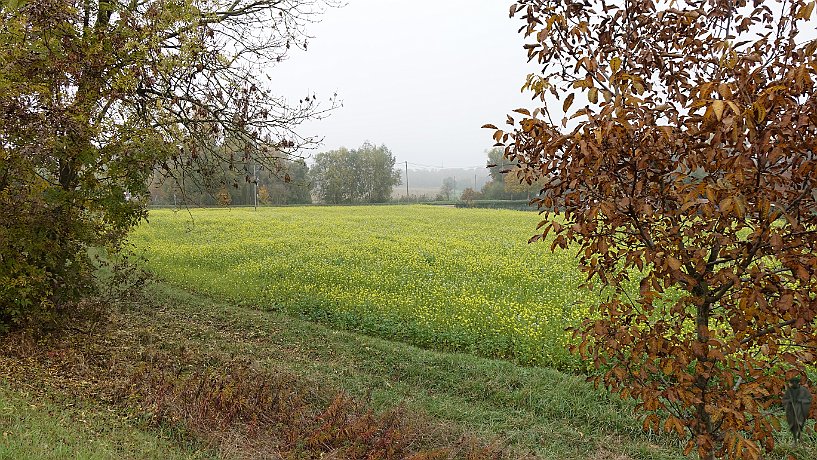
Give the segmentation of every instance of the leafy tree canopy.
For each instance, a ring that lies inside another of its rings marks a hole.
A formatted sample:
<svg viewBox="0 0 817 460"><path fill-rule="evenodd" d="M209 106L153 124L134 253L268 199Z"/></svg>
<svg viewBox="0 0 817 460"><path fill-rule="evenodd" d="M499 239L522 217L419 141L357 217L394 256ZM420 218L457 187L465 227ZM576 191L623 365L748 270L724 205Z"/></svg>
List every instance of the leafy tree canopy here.
<svg viewBox="0 0 817 460"><path fill-rule="evenodd" d="M674 432L688 439L687 452L696 450L701 457L760 458L762 448L772 449L778 420L768 415L770 407L779 403L786 381L815 365L817 293L817 98L814 81L817 76L817 42L801 35L800 30L813 30L814 1L672 1L521 0L511 7L511 15L522 17L528 58L541 65L542 73L530 75L525 86L543 106L533 111L520 109L508 119L508 132L488 124L508 160L519 163L524 180L541 180L542 231L534 240L553 235L553 248L575 247L588 279L609 286L612 293L575 332L576 350L601 370L596 380L638 401L638 408L647 412L644 428Z"/></svg>
<svg viewBox="0 0 817 460"><path fill-rule="evenodd" d="M314 164L310 171L314 188L321 201L334 204L345 203L381 203L389 201L394 186L400 184L400 172L394 168L395 158L389 149L384 145L378 147L366 141L360 148L352 150L342 148L316 155Z"/></svg>
<svg viewBox="0 0 817 460"><path fill-rule="evenodd" d="M291 47L308 47L302 28L326 5L320 0L6 0L0 12L0 162L0 318L0 323L17 324L35 312L46 313L63 309L93 285L87 248L100 245L116 250L128 230L144 217L147 183L156 166L170 175L183 171L210 177L226 165L228 169L251 161L271 165L314 141L292 131L301 121L322 114L315 94L307 95L294 106L268 92L263 71L283 59Z"/></svg>

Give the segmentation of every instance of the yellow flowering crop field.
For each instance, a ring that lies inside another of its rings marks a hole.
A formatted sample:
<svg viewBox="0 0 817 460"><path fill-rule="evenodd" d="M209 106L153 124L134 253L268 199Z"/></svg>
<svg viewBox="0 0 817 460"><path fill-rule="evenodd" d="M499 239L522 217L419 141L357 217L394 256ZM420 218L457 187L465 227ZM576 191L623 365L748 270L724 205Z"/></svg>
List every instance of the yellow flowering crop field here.
<svg viewBox="0 0 817 460"><path fill-rule="evenodd" d="M578 323L590 304L599 302L599 293L578 289L583 278L570 251L549 252L549 243L527 244L539 219L536 213L503 210L461 209L417 205L411 206L315 207L205 209L188 211L154 210L130 240L147 254L149 268L166 282L239 303L282 311L343 328L431 348L512 359L520 363L566 369L580 365L564 348L569 337L564 328Z"/></svg>

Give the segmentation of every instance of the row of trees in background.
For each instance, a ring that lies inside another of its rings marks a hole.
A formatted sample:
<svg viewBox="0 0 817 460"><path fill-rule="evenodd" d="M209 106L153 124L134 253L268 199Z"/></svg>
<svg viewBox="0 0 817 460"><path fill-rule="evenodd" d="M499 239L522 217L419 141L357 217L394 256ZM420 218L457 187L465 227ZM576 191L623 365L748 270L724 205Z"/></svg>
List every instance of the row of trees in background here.
<svg viewBox="0 0 817 460"><path fill-rule="evenodd" d="M386 146L376 146L367 142L358 148L350 150L344 147L316 155L313 167L309 167L303 159L292 160L282 157L270 168L248 163L233 166L224 164L217 175L206 175L181 169L171 171L171 180L165 175L157 175L150 188L151 203L155 205L200 206L255 205L257 196L257 204L264 205L306 204L313 202L313 194L321 202L330 204L381 203L390 201L394 186L400 183L400 172L394 168L395 158Z"/></svg>
<svg viewBox="0 0 817 460"><path fill-rule="evenodd" d="M156 174L150 188L150 201L152 205L204 206L255 205L256 201L260 205L309 204L314 200L329 204L383 203L391 200L394 187L401 183L401 170L395 169L396 159L385 145L378 146L366 141L360 148L350 150L345 147L317 154L311 169L303 159L292 160L281 156L273 168L247 163L239 165L223 164L216 174L205 175L179 168L170 174ZM489 179L480 189L469 187L458 189L458 182L454 176L445 177L437 195L419 195L410 201L423 201L526 200L536 196L541 188L539 182L524 183L517 176L518 162L504 158L502 149L493 148L487 152Z"/></svg>
<svg viewBox="0 0 817 460"><path fill-rule="evenodd" d="M529 183L519 176L520 171L518 160L507 159L504 155L504 150L500 148L493 148L487 152L488 160L487 168L491 177L480 190L470 187L465 188L458 196L459 200L469 203L478 200L529 200L537 196L541 188L541 180L534 180ZM449 200L453 198L457 185L456 180L452 177L444 179L436 200Z"/></svg>
<svg viewBox="0 0 817 460"><path fill-rule="evenodd" d="M149 189L151 205L198 206L254 205L257 191L257 204L264 205L307 204L312 202L309 168L303 159L291 160L283 158L277 163L281 170L276 170L252 164L244 164L232 169L225 167L217 181L193 172L175 171L176 180L169 180L164 176L157 174Z"/></svg>

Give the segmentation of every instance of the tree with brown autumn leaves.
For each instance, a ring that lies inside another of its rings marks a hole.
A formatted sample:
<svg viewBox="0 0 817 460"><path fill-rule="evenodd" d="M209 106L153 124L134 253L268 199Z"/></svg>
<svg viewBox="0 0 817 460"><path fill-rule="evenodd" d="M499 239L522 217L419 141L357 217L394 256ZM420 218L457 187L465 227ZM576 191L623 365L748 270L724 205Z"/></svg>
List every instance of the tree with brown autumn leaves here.
<svg viewBox="0 0 817 460"><path fill-rule="evenodd" d="M544 216L536 240L552 237L552 247L575 250L589 282L608 285L610 294L574 332L574 349L598 369L595 380L626 397L634 397L648 429L674 432L687 440L686 452L697 451L701 458L760 458L762 450L772 450L779 420L771 411L778 406L787 380L802 375L817 359L817 252L817 97L813 80L817 77L817 41L800 30L813 31L814 1L681 0L669 2L646 0L520 0L511 7L511 15L523 18L528 58L541 66L541 74L530 75L525 86L543 106L531 112L520 108L521 121L509 116L507 131L488 125L509 160L519 163L516 173L522 181L543 183L537 202ZM555 96L565 117L558 125L552 101ZM628 279L641 287L627 290Z"/></svg>

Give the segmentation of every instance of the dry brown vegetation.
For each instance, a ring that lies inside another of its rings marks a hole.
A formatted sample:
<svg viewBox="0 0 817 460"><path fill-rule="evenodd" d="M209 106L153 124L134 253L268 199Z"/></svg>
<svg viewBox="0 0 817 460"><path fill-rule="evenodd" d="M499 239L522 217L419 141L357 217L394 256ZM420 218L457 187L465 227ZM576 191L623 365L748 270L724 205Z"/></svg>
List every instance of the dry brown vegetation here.
<svg viewBox="0 0 817 460"><path fill-rule="evenodd" d="M10 334L0 339L0 378L39 397L63 400L67 405L77 400L103 404L135 423L172 428L181 441L199 443L228 458L369 459L464 459L509 458L511 454L496 444L488 444L451 432L423 415L398 407L383 411L373 411L367 404L344 393L305 382L292 375L265 371L243 356L232 357L178 346L173 342L158 340L150 324L134 325L125 313L105 318L106 327L85 325L90 332L38 337L26 330Z"/></svg>

